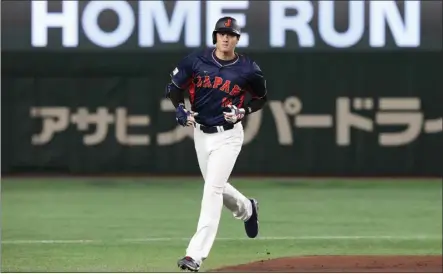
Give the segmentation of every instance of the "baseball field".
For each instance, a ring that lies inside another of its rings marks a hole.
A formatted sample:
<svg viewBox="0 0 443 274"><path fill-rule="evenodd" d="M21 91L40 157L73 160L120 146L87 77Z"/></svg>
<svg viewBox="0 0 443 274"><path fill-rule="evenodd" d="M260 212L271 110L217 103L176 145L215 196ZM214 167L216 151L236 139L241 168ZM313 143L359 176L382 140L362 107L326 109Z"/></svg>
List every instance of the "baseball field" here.
<svg viewBox="0 0 443 274"><path fill-rule="evenodd" d="M241 221L237 220L224 208L218 236L209 258L205 262L201 271L308 272L442 272L442 182L438 180L407 180L249 179L240 178L231 182L241 191L260 200L260 236L256 239L247 239ZM201 178L38 178L31 179L9 178L2 180L1 188L2 234L1 272L177 272L176 260L183 256L189 240L196 228L202 192Z"/></svg>

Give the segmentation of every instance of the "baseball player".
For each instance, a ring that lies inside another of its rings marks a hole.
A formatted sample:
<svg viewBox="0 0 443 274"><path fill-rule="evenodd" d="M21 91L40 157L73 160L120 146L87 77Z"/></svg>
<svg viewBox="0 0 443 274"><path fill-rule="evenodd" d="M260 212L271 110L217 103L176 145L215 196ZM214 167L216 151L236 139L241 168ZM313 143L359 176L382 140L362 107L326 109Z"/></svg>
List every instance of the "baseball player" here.
<svg viewBox="0 0 443 274"><path fill-rule="evenodd" d="M229 178L241 149L244 138L243 126L241 122L244 117L262 109L267 100L266 82L262 72L259 67L254 61L247 57L236 53L235 48L240 38L241 32L236 20L231 17L223 17L217 21L213 34L213 43L216 47L196 51L182 59L171 74L171 80L166 89L166 97L171 100L176 109L176 121L182 126L194 126L194 143L200 169L205 182L200 214L196 232L190 241L186 252L186 256L177 262L180 269L197 272L211 250L217 233L223 205L230 210L235 218L243 221L247 236L254 239L258 234L259 227L258 214L258 202L254 199L246 197L228 182ZM190 110L186 109L184 101L184 91L189 91ZM247 91L252 98L246 105L244 101Z"/></svg>

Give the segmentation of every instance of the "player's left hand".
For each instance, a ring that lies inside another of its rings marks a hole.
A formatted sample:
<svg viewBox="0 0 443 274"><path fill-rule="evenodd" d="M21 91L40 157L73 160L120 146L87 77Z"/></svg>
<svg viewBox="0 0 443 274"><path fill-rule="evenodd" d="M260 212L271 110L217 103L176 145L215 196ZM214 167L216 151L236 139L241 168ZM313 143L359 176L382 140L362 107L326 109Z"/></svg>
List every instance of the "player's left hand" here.
<svg viewBox="0 0 443 274"><path fill-rule="evenodd" d="M231 105L226 106L232 111L228 112L224 112L224 119L229 122L231 123L235 123L240 120L244 118L246 111L245 113L245 109L241 108L236 108L238 107Z"/></svg>

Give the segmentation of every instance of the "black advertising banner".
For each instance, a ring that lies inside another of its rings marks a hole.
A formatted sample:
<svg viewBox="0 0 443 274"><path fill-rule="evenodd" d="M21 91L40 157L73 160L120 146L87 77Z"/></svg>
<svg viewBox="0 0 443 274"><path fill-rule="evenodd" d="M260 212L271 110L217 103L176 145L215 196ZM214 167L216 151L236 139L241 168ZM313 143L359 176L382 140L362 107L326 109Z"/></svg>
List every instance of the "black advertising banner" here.
<svg viewBox="0 0 443 274"><path fill-rule="evenodd" d="M170 73L180 59L197 47L212 46L211 32L216 20L225 15L235 16L244 29L238 49L256 60L266 75L270 100L264 110L244 120L245 144L235 168L235 174L356 176L365 175L441 176L442 126L441 102L443 98L439 52L441 48L442 14L441 1L31 1L2 1L2 173L47 171L77 173L114 173L199 174L192 138L192 129L177 127L171 102L161 98Z"/></svg>
<svg viewBox="0 0 443 274"><path fill-rule="evenodd" d="M442 1L301 1L128 1L49 1L2 1L2 51L34 51L39 50L83 52L96 51L166 52L184 50L212 45L211 33L217 19L225 15L234 16L243 28L243 34L238 46L250 52L267 51L301 51L308 50L337 51L345 49L349 51L379 51L409 49L424 51L440 51L442 47Z"/></svg>
<svg viewBox="0 0 443 274"><path fill-rule="evenodd" d="M442 101L441 65L436 53L308 53L299 54L277 53L254 53L253 58L257 60L268 79L270 101L264 109L244 120L245 144L235 168L235 174L276 175L323 175L350 176L368 175L441 176L442 127L441 104L437 103ZM9 75L2 80L2 172L46 171L80 173L104 173L199 174L192 138L192 129L177 127L172 104L162 97L171 67L183 55L178 53L149 54L149 62L134 62L135 69L128 73L123 70L100 75L98 67L94 74L87 71L74 76L60 74L33 76L24 69L22 75ZM114 55L116 59L127 60L127 56ZM102 64L113 61L102 59Z"/></svg>

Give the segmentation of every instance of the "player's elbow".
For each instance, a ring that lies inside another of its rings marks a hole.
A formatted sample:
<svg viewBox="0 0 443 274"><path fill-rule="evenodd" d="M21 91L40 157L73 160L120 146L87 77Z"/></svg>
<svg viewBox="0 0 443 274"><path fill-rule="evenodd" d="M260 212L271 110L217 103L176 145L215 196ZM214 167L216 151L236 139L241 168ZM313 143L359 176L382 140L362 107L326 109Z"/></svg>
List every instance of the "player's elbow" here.
<svg viewBox="0 0 443 274"><path fill-rule="evenodd" d="M261 104L260 102L260 109L262 109L266 106L268 99L266 93L260 100Z"/></svg>
<svg viewBox="0 0 443 274"><path fill-rule="evenodd" d="M261 97L255 99L258 101L260 101L260 103L264 106L267 102L268 101L267 94L265 93L266 94Z"/></svg>
<svg viewBox="0 0 443 274"><path fill-rule="evenodd" d="M176 87L176 85L171 82L167 84L165 90L165 97L170 99L171 98L171 94L179 92L181 92L181 90Z"/></svg>
<svg viewBox="0 0 443 274"><path fill-rule="evenodd" d="M175 84L171 83L167 85L167 87L166 98L170 99L173 104L176 109L180 103L184 103L184 91L176 87Z"/></svg>
<svg viewBox="0 0 443 274"><path fill-rule="evenodd" d="M170 87L170 84L167 84L165 88L164 94L165 98L168 98L169 100L171 91Z"/></svg>

